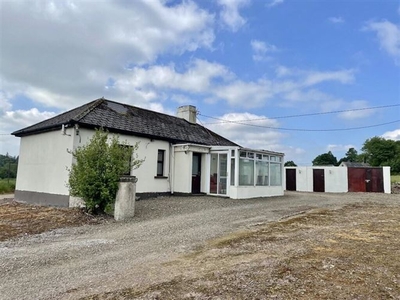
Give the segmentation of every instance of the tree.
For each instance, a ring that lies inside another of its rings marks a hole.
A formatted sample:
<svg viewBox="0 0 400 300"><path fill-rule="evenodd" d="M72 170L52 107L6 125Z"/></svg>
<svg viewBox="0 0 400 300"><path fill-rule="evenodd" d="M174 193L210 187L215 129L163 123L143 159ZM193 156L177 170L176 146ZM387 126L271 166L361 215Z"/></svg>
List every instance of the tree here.
<svg viewBox="0 0 400 300"><path fill-rule="evenodd" d="M333 155L331 151L327 152L329 153L326 153L319 155L312 161L313 165L313 166L330 165L337 165L337 158Z"/></svg>
<svg viewBox="0 0 400 300"><path fill-rule="evenodd" d="M381 137L376 137L371 138L366 140L363 145L362 150L364 153L366 161L372 166L390 166L392 173L400 173L400 141L387 140Z"/></svg>
<svg viewBox="0 0 400 300"><path fill-rule="evenodd" d="M78 148L71 152L75 160L75 162L69 171L69 180L68 185L71 195L82 198L88 211L95 214L103 212L111 207L114 203L118 187L119 178L123 174L130 173L130 170L138 168L142 164L143 160L137 159L137 155L133 158L135 151L137 151L139 144L137 143L133 146L129 146L126 142L120 143L117 136L113 136L109 139L108 133L101 129L97 130L87 145Z"/></svg>
<svg viewBox="0 0 400 300"><path fill-rule="evenodd" d="M6 155L1 155L0 153L0 179L3 178L16 178L18 162L18 158L16 157L11 156L7 153Z"/></svg>
<svg viewBox="0 0 400 300"><path fill-rule="evenodd" d="M343 162L362 162L362 157L360 156L355 148L351 147L345 154L345 157L341 158L338 162L337 165L339 165Z"/></svg>
<svg viewBox="0 0 400 300"><path fill-rule="evenodd" d="M358 158L358 153L356 149L352 147L345 153L345 157L347 160L345 161L352 162L356 162Z"/></svg>
<svg viewBox="0 0 400 300"><path fill-rule="evenodd" d="M297 167L297 165L292 161L288 161L286 162L285 162L284 166L291 167Z"/></svg>

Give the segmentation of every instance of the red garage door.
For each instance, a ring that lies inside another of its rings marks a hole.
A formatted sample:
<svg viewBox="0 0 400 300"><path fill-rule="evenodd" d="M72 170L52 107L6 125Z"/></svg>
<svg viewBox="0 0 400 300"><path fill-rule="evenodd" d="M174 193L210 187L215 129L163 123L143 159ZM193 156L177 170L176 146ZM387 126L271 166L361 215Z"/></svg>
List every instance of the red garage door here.
<svg viewBox="0 0 400 300"><path fill-rule="evenodd" d="M348 168L348 184L349 192L384 192L383 183L383 168Z"/></svg>

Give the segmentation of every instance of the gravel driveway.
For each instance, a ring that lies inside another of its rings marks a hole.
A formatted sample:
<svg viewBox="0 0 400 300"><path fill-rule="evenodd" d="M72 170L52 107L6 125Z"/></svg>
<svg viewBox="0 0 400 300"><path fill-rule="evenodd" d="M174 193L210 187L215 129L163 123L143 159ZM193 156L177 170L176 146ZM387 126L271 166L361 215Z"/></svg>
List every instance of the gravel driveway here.
<svg viewBox="0 0 400 300"><path fill-rule="evenodd" d="M236 200L212 197L167 197L136 202L136 218L130 222L62 229L38 235L24 237L16 240L0 243L0 299L76 299L82 296L133 286L160 282L174 275L164 273L162 266L178 256L195 249L210 239L215 238L236 230L246 229L258 223L278 220L283 217L320 207L339 208L350 203L363 202L400 203L400 195L380 194L341 194L288 192L283 197L243 200Z"/></svg>

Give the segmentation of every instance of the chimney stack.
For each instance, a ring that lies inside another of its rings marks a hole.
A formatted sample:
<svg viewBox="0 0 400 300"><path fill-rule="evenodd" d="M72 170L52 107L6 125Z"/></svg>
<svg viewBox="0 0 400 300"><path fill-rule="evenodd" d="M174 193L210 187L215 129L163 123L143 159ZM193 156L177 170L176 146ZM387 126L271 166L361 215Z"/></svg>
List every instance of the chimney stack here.
<svg viewBox="0 0 400 300"><path fill-rule="evenodd" d="M187 106L182 106L178 107L177 112L177 117L182 118L186 120L191 123L196 124L196 113L197 111L195 106L189 105L185 105Z"/></svg>

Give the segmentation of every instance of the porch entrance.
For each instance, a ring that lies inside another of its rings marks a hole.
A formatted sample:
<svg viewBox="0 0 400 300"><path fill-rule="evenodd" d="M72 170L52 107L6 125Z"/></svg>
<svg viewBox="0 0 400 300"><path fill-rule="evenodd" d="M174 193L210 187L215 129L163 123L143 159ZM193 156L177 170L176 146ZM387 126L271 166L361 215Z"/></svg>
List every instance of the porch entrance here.
<svg viewBox="0 0 400 300"><path fill-rule="evenodd" d="M227 153L211 153L210 172L210 193L214 194L227 195Z"/></svg>
<svg viewBox="0 0 400 300"><path fill-rule="evenodd" d="M191 192L194 194L199 194L201 191L201 153L193 153L192 166L192 188Z"/></svg>

